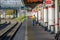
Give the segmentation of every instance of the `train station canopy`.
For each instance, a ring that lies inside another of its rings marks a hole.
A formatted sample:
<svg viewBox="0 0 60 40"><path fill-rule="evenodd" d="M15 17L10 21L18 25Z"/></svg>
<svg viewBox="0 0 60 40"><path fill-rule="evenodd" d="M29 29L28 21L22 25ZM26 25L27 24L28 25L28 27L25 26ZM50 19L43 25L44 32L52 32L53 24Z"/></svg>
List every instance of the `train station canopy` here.
<svg viewBox="0 0 60 40"><path fill-rule="evenodd" d="M24 6L22 1L24 0L0 0L0 8L21 8L19 7Z"/></svg>
<svg viewBox="0 0 60 40"><path fill-rule="evenodd" d="M26 6L28 6L32 8L33 7L38 3L43 3L43 0L0 0L0 10L2 8L3 9L8 8L13 9L17 9L25 7ZM22 6L23 6L23 7L22 7Z"/></svg>

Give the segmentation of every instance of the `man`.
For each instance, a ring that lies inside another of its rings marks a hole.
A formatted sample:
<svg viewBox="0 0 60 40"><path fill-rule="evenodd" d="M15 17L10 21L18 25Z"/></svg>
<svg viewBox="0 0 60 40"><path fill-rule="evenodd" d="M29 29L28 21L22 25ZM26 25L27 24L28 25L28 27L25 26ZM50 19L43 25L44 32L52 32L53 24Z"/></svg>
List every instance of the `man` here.
<svg viewBox="0 0 60 40"><path fill-rule="evenodd" d="M34 14L32 17L33 27L36 23L36 18Z"/></svg>

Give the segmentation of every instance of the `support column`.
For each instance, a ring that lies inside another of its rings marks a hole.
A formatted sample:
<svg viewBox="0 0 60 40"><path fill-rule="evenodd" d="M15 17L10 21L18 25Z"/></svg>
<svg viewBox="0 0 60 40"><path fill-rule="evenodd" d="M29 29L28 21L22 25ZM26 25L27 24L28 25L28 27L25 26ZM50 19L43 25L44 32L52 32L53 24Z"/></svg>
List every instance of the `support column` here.
<svg viewBox="0 0 60 40"><path fill-rule="evenodd" d="M42 5L41 9L42 17L42 26L44 23L44 10Z"/></svg>
<svg viewBox="0 0 60 40"><path fill-rule="evenodd" d="M20 17L20 10L18 10L17 17Z"/></svg>
<svg viewBox="0 0 60 40"><path fill-rule="evenodd" d="M16 17L18 17L18 10L16 10Z"/></svg>
<svg viewBox="0 0 60 40"><path fill-rule="evenodd" d="M48 8L46 7L44 7L44 22L45 30L47 30L48 22Z"/></svg>
<svg viewBox="0 0 60 40"><path fill-rule="evenodd" d="M53 4L52 9L52 20L53 24L51 26L51 33L54 33L55 29L54 30L55 26L55 6Z"/></svg>
<svg viewBox="0 0 60 40"><path fill-rule="evenodd" d="M4 18L4 22L6 22L6 10L3 10L2 13L2 18Z"/></svg>
<svg viewBox="0 0 60 40"><path fill-rule="evenodd" d="M37 23L38 21L38 13L39 12L35 11L36 21Z"/></svg>
<svg viewBox="0 0 60 40"><path fill-rule="evenodd" d="M44 21L46 27L48 23L48 10L45 6L44 11Z"/></svg>
<svg viewBox="0 0 60 40"><path fill-rule="evenodd" d="M42 20L41 21L42 15L41 14L41 10L39 10L38 13L38 18L39 26L40 24Z"/></svg>
<svg viewBox="0 0 60 40"><path fill-rule="evenodd" d="M6 12L7 11L3 10L3 18L6 18Z"/></svg>
<svg viewBox="0 0 60 40"><path fill-rule="evenodd" d="M49 6L48 9L48 31L51 32L49 31L53 32L54 30L54 15L52 6Z"/></svg>
<svg viewBox="0 0 60 40"><path fill-rule="evenodd" d="M59 32L58 31L59 24L58 19L59 16L58 11L58 0L55 0L55 33Z"/></svg>

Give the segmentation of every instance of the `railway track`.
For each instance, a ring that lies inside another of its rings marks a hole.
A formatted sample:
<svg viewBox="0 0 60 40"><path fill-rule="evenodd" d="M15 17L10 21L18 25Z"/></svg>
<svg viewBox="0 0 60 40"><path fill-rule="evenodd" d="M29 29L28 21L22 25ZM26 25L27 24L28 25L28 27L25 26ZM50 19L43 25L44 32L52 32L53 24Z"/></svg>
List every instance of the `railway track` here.
<svg viewBox="0 0 60 40"><path fill-rule="evenodd" d="M12 39L21 25L23 23L20 23L16 22L15 24L11 24L6 28L0 31L0 40L12 40ZM4 30L5 30L5 31L4 32Z"/></svg>
<svg viewBox="0 0 60 40"><path fill-rule="evenodd" d="M9 25L10 25L10 21L9 23L6 22L0 25L0 30L4 29L5 28Z"/></svg>

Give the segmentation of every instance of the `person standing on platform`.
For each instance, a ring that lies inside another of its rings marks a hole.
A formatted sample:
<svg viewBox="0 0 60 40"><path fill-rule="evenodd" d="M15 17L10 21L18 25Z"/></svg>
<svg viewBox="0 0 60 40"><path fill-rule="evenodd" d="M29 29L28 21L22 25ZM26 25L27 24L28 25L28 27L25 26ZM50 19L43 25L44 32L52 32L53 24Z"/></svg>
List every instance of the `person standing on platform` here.
<svg viewBox="0 0 60 40"><path fill-rule="evenodd" d="M32 23L34 27L36 23L36 18L34 14L32 17Z"/></svg>

